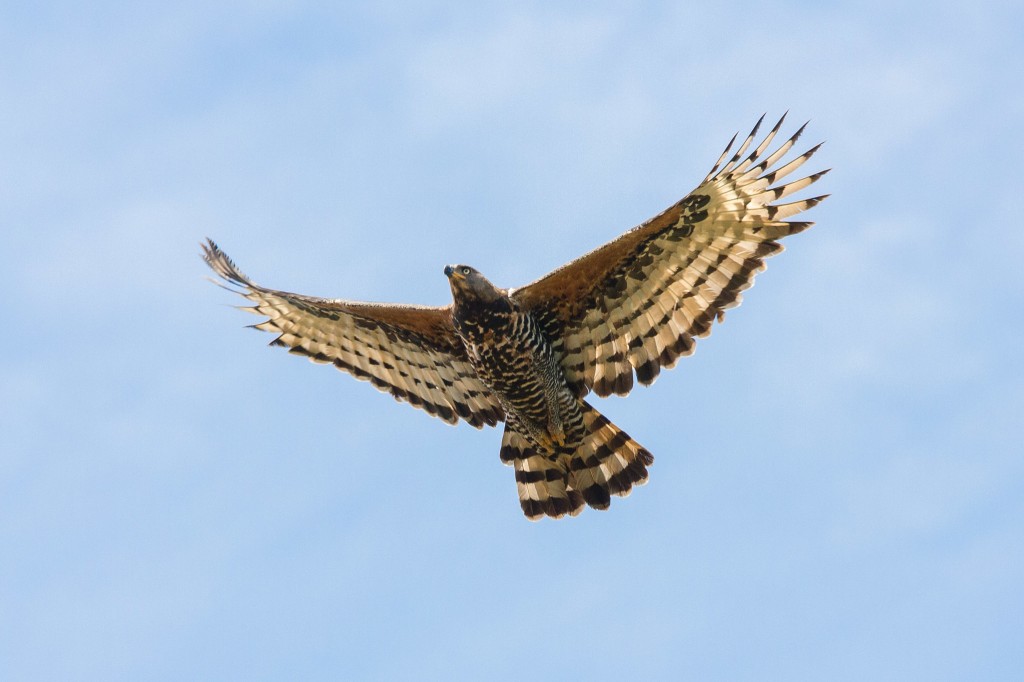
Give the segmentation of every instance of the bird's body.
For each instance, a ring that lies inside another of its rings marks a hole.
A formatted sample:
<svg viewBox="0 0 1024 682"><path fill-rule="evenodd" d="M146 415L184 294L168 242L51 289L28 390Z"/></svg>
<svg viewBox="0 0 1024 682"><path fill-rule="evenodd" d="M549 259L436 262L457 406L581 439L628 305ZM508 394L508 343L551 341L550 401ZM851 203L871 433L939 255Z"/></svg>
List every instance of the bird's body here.
<svg viewBox="0 0 1024 682"><path fill-rule="evenodd" d="M746 157L761 121L727 162L729 146L700 186L667 210L611 242L522 288L507 290L496 287L474 268L463 265L445 267L453 297L452 305L439 308L364 303L317 298L264 288L247 279L212 241L204 246L207 264L255 304L249 310L269 317L255 328L279 334L271 343L335 366L449 422L463 420L477 427L506 422L499 456L514 467L521 508L530 519L578 514L584 506L607 509L611 495L624 495L647 478L652 455L583 399L589 393L626 395L636 381L648 385L681 357L693 352L696 338L706 336L764 267L764 259L783 250L777 240L805 229L812 224L782 220L817 204L824 196L779 204L775 202L817 181L824 171L781 185L771 186L806 161L818 146L780 167L778 163L792 147L803 128L772 153L765 153L783 121Z"/></svg>
<svg viewBox="0 0 1024 682"><path fill-rule="evenodd" d="M454 327L478 376L496 396L506 415L506 422L514 421L533 444L551 454L559 447L576 449L584 436L582 416L576 396L570 391L549 339L530 312L519 310L505 291L496 289L478 273L467 266L457 266L451 275L454 302L452 315ZM491 296L483 297L471 288L460 284L467 281L467 276L458 273L463 269Z"/></svg>

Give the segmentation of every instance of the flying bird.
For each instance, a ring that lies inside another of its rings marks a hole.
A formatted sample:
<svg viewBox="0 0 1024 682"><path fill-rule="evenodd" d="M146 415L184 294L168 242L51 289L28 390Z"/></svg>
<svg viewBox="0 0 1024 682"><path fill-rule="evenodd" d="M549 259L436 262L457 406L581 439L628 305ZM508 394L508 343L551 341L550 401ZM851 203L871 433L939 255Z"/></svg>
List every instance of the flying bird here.
<svg viewBox="0 0 1024 682"><path fill-rule="evenodd" d="M625 496L647 480L652 454L583 399L592 391L599 396L628 394L636 381L647 386L681 357L693 354L696 339L707 336L726 310L737 305L768 257L783 251L779 239L805 230L813 223L784 220L816 205L828 195L778 203L786 197L815 183L827 170L781 184L820 148L820 144L783 164L807 123L774 151L768 151L786 116L750 152L764 116L734 152L735 135L701 184L677 203L616 239L523 287L500 289L472 266L457 264L444 267L454 302L444 307L382 304L320 298L264 288L246 277L211 239L203 245L205 262L252 305L243 309L269 318L253 327L277 335L271 343L320 363L330 364L453 425L461 420L477 428L505 423L499 459L514 467L520 505L529 520L579 514L585 505L607 510L611 495Z"/></svg>

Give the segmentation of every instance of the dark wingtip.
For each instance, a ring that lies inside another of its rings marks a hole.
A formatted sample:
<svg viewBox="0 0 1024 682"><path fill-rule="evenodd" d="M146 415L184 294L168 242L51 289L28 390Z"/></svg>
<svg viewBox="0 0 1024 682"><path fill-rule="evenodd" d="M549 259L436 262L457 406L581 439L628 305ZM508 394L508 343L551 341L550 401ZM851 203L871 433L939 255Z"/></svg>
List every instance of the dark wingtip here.
<svg viewBox="0 0 1024 682"><path fill-rule="evenodd" d="M200 245L203 259L212 269L217 270L214 262L227 257L219 247L211 238L207 237Z"/></svg>
<svg viewBox="0 0 1024 682"><path fill-rule="evenodd" d="M793 135L790 139L794 143L799 140L799 139L804 132L807 126L809 125L810 121L808 120L802 125L800 127Z"/></svg>
<svg viewBox="0 0 1024 682"><path fill-rule="evenodd" d="M752 138L756 136L766 116L766 111L760 117L753 128L750 134Z"/></svg>
<svg viewBox="0 0 1024 682"><path fill-rule="evenodd" d="M200 244L203 251L203 259L212 270L220 277L230 283L243 286L252 286L251 282L237 267L227 254L211 239L207 238L205 243Z"/></svg>

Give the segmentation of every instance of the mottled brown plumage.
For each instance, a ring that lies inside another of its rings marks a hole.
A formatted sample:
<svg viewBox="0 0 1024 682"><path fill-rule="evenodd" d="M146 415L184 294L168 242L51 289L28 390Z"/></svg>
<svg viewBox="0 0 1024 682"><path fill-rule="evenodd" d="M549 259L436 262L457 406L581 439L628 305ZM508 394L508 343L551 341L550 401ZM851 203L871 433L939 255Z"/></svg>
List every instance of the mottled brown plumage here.
<svg viewBox="0 0 1024 682"><path fill-rule="evenodd" d="M804 129L767 154L785 116L748 155L761 121L730 157L735 136L700 186L667 210L611 242L523 288L500 290L473 268L462 265L446 267L454 304L438 308L361 303L317 298L263 288L245 277L211 240L203 248L208 265L254 304L248 310L269 318L254 327L277 334L272 344L340 368L452 424L461 419L477 427L505 422L500 459L514 466L521 507L530 519L578 514L585 504L598 509L608 508L611 495L627 496L633 485L645 483L652 455L583 400L591 390L600 396L628 394L636 380L645 385L694 349L696 339L709 335L712 324L738 303L767 258L783 249L778 239L805 230L811 223L784 220L819 203L824 196L783 203L776 203L820 179L824 171L781 185L779 181L802 165L819 147L778 166Z"/></svg>

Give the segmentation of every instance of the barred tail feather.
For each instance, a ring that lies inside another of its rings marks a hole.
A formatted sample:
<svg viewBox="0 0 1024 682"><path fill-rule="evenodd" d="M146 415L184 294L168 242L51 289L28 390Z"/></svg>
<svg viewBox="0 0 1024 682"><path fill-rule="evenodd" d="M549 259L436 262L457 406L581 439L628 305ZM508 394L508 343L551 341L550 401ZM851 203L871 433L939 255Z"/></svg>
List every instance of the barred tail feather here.
<svg viewBox="0 0 1024 682"><path fill-rule="evenodd" d="M580 493L588 505L596 509L607 509L610 505L610 495L626 496L631 492L632 486L646 483L648 476L647 467L654 463L653 455L586 402L581 400L581 407L587 433L582 444L571 457L569 468L569 488Z"/></svg>
<svg viewBox="0 0 1024 682"><path fill-rule="evenodd" d="M560 519L566 515L577 516L582 510L585 501L579 492L568 488L568 476L569 459L566 455L555 459L539 453L511 420L505 426L500 454L502 461L513 465L521 507L528 519L534 521L547 516Z"/></svg>
<svg viewBox="0 0 1024 682"><path fill-rule="evenodd" d="M648 476L647 467L653 463L654 456L585 401L579 400L585 432L581 445L573 451L564 451L556 455L540 452L512 418L506 422L500 454L503 462L514 466L519 499L524 514L532 521L547 516L555 518L579 515L585 504L601 511L610 507L610 495L627 496L634 485L646 484Z"/></svg>

